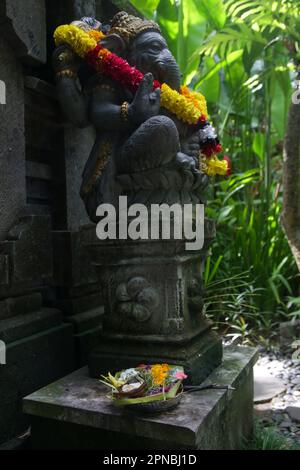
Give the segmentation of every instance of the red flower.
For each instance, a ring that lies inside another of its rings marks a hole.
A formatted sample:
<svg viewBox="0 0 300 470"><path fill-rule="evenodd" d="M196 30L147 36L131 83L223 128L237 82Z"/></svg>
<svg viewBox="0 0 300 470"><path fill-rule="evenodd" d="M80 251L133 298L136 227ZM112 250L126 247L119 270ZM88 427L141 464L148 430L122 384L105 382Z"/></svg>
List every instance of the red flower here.
<svg viewBox="0 0 300 470"><path fill-rule="evenodd" d="M99 64L98 57L99 51L100 51L102 47L98 44L96 47L87 53L87 59L88 63L96 68Z"/></svg>
<svg viewBox="0 0 300 470"><path fill-rule="evenodd" d="M214 146L210 144L207 144L203 147L202 152L203 154L208 157L212 156L215 152Z"/></svg>
<svg viewBox="0 0 300 470"><path fill-rule="evenodd" d="M224 155L223 160L227 161L227 176L230 176L232 172L232 163L230 157L228 155Z"/></svg>
<svg viewBox="0 0 300 470"><path fill-rule="evenodd" d="M109 76L128 89L133 92L136 92L143 78L144 74L135 68L130 66L127 61L111 53L110 55L103 58L101 68L103 73Z"/></svg>
<svg viewBox="0 0 300 470"><path fill-rule="evenodd" d="M222 148L221 144L218 143L215 147L214 149L216 153L217 153L221 152Z"/></svg>

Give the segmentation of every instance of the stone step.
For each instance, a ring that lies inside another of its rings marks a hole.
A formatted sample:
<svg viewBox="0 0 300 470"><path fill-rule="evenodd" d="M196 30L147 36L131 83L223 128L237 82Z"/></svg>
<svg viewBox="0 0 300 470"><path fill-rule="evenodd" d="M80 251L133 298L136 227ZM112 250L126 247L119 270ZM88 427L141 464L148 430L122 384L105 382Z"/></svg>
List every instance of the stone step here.
<svg viewBox="0 0 300 470"><path fill-rule="evenodd" d="M27 313L24 315L19 315L0 321L0 340L4 341L7 344L18 340L27 336L33 335L43 330L55 327L61 324L62 320L62 314L59 310L50 308L44 308L42 309L31 313Z"/></svg>

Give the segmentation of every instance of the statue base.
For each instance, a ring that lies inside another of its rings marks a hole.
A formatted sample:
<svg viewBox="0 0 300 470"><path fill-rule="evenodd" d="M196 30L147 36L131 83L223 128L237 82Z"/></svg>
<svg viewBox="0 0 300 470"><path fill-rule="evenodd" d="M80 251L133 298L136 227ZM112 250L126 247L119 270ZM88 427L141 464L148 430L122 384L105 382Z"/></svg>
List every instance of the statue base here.
<svg viewBox="0 0 300 470"><path fill-rule="evenodd" d="M90 355L89 360L89 371L91 376L98 378L102 374L107 374L108 371L113 372L127 368L136 366L142 363L148 364L163 363L175 364L183 366L188 378L186 382L195 385L199 384L221 363L222 357L222 343L220 338L211 329L210 324L205 324L202 332L195 337L187 338L162 338L158 336L144 336L134 337L119 335L102 335L100 339L101 344L94 349Z"/></svg>
<svg viewBox="0 0 300 470"><path fill-rule="evenodd" d="M200 251L186 251L185 240L108 240L90 245L91 259L102 287L105 312L104 317L103 332L98 345L92 352L89 359L89 369L92 377L98 377L102 374L136 366L141 363L166 363L183 365L191 383L198 384L222 362L222 342L203 313L204 291L202 274L207 253L215 233L214 221L205 219L204 246Z"/></svg>

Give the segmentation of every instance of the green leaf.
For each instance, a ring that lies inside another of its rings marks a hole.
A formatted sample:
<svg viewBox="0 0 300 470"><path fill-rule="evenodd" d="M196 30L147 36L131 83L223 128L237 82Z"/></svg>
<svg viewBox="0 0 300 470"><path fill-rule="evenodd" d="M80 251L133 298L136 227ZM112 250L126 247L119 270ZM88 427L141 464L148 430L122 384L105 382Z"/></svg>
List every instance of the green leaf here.
<svg viewBox="0 0 300 470"><path fill-rule="evenodd" d="M264 46L263 44L256 42L252 42L254 43L251 43L249 48L246 47L243 52L243 61L244 67L247 73L250 74L250 72L253 66L255 61L262 56L262 54Z"/></svg>
<svg viewBox="0 0 300 470"><path fill-rule="evenodd" d="M160 0L142 0L144 1L138 0L130 0L130 3L147 18L152 19L154 19L155 12L160 2Z"/></svg>
<svg viewBox="0 0 300 470"><path fill-rule="evenodd" d="M214 278L216 273L223 258L223 255L220 255L217 260L209 276L208 283L210 283L213 279Z"/></svg>
<svg viewBox="0 0 300 470"><path fill-rule="evenodd" d="M258 132L254 134L252 147L254 152L257 154L261 161L262 163L263 161L265 152L266 144L266 137L264 133Z"/></svg>
<svg viewBox="0 0 300 470"><path fill-rule="evenodd" d="M178 36L179 47L182 54L177 57L183 76L183 82L186 83L191 80L192 76L196 73L199 65L200 57L200 52L206 33L206 18L198 11L197 4L197 0L181 0L183 20L182 35ZM180 16L179 21L180 23Z"/></svg>
<svg viewBox="0 0 300 470"><path fill-rule="evenodd" d="M156 19L161 29L163 35L166 40L169 47L173 55L177 60L177 47L179 27L178 26L178 9L175 5L171 0L160 1L157 11L157 15Z"/></svg>
<svg viewBox="0 0 300 470"><path fill-rule="evenodd" d="M253 43L257 43L261 44L265 46L267 43L267 41L259 31L255 31L247 25L238 23L229 27L224 28L223 30L215 34L211 34L203 46L201 52L207 55L212 55L218 53L223 58L227 52L243 48Z"/></svg>
<svg viewBox="0 0 300 470"><path fill-rule="evenodd" d="M194 84L194 88L197 90L204 81L209 80L224 67L229 65L233 63L241 57L243 53L243 49L239 49L241 50L234 51L228 54L226 58L216 63L215 60L211 59L211 68L208 68L208 70L202 70L201 72L201 76Z"/></svg>
<svg viewBox="0 0 300 470"><path fill-rule="evenodd" d="M219 74L215 73L208 80L204 80L198 88L205 97L208 102L218 102L219 95L220 91L220 79ZM202 73L207 76L208 75L208 71L215 67L215 63L214 59L209 57L205 57L204 62L204 66L202 70Z"/></svg>
<svg viewBox="0 0 300 470"><path fill-rule="evenodd" d="M289 103L289 96L287 96L283 93L282 88L279 82L275 79L273 82L273 90L271 103L272 121L273 127L276 131L279 139L284 139L286 121L287 115L287 111Z"/></svg>
<svg viewBox="0 0 300 470"><path fill-rule="evenodd" d="M219 29L223 27L225 23L226 19L226 14L223 1L221 0L195 0L195 4L200 14L205 17L213 28Z"/></svg>

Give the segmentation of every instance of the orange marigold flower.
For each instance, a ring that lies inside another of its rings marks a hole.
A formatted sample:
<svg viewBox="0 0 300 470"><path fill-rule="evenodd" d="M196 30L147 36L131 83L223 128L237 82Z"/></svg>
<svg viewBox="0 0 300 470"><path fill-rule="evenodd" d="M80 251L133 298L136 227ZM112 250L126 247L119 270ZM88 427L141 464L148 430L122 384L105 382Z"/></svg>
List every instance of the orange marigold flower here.
<svg viewBox="0 0 300 470"><path fill-rule="evenodd" d="M98 54L98 57L101 59L103 59L112 53L108 50L109 49L101 48Z"/></svg>
<svg viewBox="0 0 300 470"><path fill-rule="evenodd" d="M98 42L100 42L102 38L106 36L100 31L96 30L92 30L88 32L89 36L94 39Z"/></svg>
<svg viewBox="0 0 300 470"><path fill-rule="evenodd" d="M156 364L151 367L151 371L153 378L154 384L157 385L161 385L164 383L167 376L168 372L170 368L168 364Z"/></svg>

